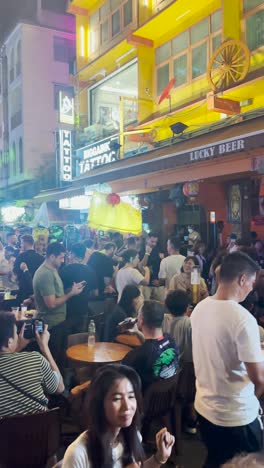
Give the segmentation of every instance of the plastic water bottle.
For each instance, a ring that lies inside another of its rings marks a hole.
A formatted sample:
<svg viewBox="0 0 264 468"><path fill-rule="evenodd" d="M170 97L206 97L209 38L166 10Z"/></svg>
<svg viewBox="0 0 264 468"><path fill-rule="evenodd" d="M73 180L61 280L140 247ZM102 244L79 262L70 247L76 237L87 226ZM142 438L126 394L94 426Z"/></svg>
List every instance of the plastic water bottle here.
<svg viewBox="0 0 264 468"><path fill-rule="evenodd" d="M88 331L88 346L94 346L95 342L96 329L94 320L91 320L89 324Z"/></svg>

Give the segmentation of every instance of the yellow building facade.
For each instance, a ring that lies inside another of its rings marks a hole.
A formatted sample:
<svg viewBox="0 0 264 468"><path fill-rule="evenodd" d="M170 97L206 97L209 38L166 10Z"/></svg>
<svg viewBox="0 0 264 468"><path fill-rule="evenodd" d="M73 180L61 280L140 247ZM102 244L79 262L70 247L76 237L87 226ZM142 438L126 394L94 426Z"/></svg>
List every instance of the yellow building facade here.
<svg viewBox="0 0 264 468"><path fill-rule="evenodd" d="M264 59L263 46L264 2L259 0L179 0L175 1L143 0L109 0L105 1L81 0L72 0L67 10L76 15L77 49L77 98L81 127L85 128L94 123L89 118L93 104L87 98L90 89L113 74L121 71L123 67L136 60L137 68L134 78L135 92L128 89L126 94L126 81L117 79L114 86L108 86L109 92L116 93L116 87L124 91L121 95L127 101L123 107L129 107L129 99L134 98L136 102L131 101L134 128L141 128L146 132L151 128L150 140L159 141L171 136L170 125L179 121L189 126L187 131L192 131L223 119L222 113L209 110L206 97L208 92L212 90L207 77L209 62L215 50L228 39L243 41L250 50L250 67L243 82L230 81L223 91L218 92L217 96L241 103L241 114L253 111L263 106L264 85L263 72ZM174 77L175 83L170 93L170 99L165 99L159 104L159 98L163 90ZM100 108L105 108L106 115L97 116L97 121L110 118L109 113L114 110L102 99ZM117 108L114 116L118 121Z"/></svg>
<svg viewBox="0 0 264 468"><path fill-rule="evenodd" d="M264 125L262 116L264 108L264 0L109 0L68 0L68 11L76 16L76 49L77 71L75 82L77 125L77 155L80 159L80 177L76 184L108 183L118 193L144 193L171 187L175 184L195 180L199 181L216 177L240 177L246 179L252 171L258 172L259 158L253 169L253 159L261 157L264 140Z"/></svg>

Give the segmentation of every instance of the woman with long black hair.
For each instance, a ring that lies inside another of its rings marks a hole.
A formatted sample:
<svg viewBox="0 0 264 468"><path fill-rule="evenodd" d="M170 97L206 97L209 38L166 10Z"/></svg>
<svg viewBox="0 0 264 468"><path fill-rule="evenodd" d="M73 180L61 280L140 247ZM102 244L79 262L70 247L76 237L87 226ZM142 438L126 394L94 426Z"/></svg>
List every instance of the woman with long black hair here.
<svg viewBox="0 0 264 468"><path fill-rule="evenodd" d="M63 468L157 468L166 463L170 455L174 442L174 437L164 428L156 434L157 452L146 461L141 442L141 436L139 431L141 407L141 385L139 376L132 368L122 365L107 365L97 372L88 390L87 415L87 430L78 437L67 449L63 462Z"/></svg>
<svg viewBox="0 0 264 468"><path fill-rule="evenodd" d="M115 338L119 331L118 328L118 324L128 318L136 318L139 310L143 304L144 300L140 290L137 286L133 285L127 285L123 290L120 300L113 309L113 310L108 313L106 317L104 331L104 341L108 342L112 342Z"/></svg>

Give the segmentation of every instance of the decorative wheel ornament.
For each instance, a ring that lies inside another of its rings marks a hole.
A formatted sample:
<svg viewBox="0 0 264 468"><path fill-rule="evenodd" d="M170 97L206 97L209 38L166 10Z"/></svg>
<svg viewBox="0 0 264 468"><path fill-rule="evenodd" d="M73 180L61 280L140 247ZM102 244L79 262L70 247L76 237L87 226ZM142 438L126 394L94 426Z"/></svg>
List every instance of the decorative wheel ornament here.
<svg viewBox="0 0 264 468"><path fill-rule="evenodd" d="M243 80L246 76L249 70L250 64L250 52L246 44L238 40L227 40L218 48L216 50L211 58L208 66L207 77L210 85L213 91L218 92L230 87L230 86Z"/></svg>

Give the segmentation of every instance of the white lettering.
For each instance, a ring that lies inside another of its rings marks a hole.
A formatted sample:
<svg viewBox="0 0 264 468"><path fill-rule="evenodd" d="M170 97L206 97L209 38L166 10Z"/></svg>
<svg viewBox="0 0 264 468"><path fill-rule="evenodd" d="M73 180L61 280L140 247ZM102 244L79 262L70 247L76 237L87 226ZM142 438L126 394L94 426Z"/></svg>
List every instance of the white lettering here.
<svg viewBox="0 0 264 468"><path fill-rule="evenodd" d="M214 156L215 150L215 146L211 146L213 147L206 148L199 150L194 151L190 153L190 161L196 161L209 158L213 156Z"/></svg>
<svg viewBox="0 0 264 468"><path fill-rule="evenodd" d="M95 145L83 151L83 161L79 162L80 174L82 174L98 166L112 162L116 154L114 150L113 152L110 147L111 140Z"/></svg>
<svg viewBox="0 0 264 468"><path fill-rule="evenodd" d="M219 153L220 155L225 153L226 152L225 145L226 144L220 144L219 147Z"/></svg>
<svg viewBox="0 0 264 468"><path fill-rule="evenodd" d="M60 141L60 174L61 180L66 181L70 181L72 178L72 151L71 132L66 130L61 130L59 131Z"/></svg>
<svg viewBox="0 0 264 468"><path fill-rule="evenodd" d="M237 148L238 150L243 149L245 149L245 141L242 139L238 140L237 141Z"/></svg>

